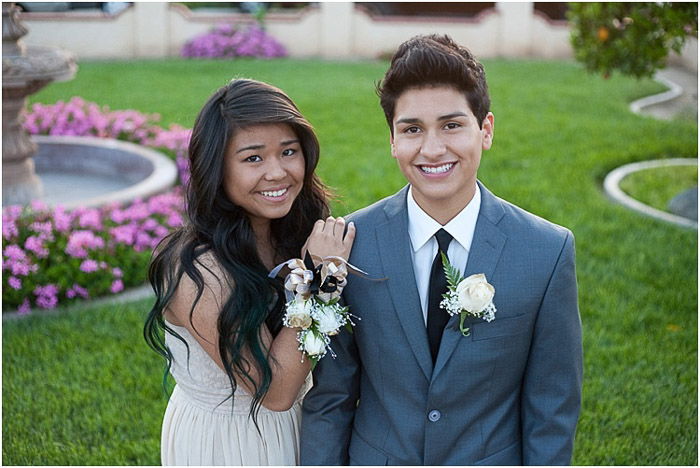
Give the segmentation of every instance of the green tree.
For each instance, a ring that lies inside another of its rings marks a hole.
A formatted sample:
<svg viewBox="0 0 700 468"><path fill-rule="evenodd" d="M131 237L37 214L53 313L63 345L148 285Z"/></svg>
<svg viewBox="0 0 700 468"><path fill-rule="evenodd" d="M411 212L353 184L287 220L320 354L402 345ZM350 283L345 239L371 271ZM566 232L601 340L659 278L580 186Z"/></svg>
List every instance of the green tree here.
<svg viewBox="0 0 700 468"><path fill-rule="evenodd" d="M621 3L594 2L596 3L571 3L567 14L571 27L571 40L575 53L575 58L590 71L600 73L607 77L615 71L639 78L652 76L656 70L665 67L668 54L672 50L680 52L688 36L697 37L698 27L698 2L683 3L677 2Z"/></svg>

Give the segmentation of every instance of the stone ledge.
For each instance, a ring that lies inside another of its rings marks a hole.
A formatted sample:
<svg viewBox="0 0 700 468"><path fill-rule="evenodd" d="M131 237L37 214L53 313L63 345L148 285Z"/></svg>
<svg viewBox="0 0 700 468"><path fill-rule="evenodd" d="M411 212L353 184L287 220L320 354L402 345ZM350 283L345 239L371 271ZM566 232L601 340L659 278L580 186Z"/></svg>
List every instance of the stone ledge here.
<svg viewBox="0 0 700 468"><path fill-rule="evenodd" d="M2 312L3 321L8 320L21 319L26 317L45 316L54 316L59 315L68 311L81 310L89 307L113 304L119 304L126 303L148 298L156 299L150 284L145 285L130 289L118 294L92 299L85 300L68 305L60 306L54 309L40 309L36 308L32 309L26 314L21 314L17 312Z"/></svg>
<svg viewBox="0 0 700 468"><path fill-rule="evenodd" d="M625 177L630 174L641 170L672 166L687 166L698 165L698 160L689 158L673 158L667 159L645 161L623 165L612 171L606 176L603 185L605 193L613 200L628 208L648 216L667 222L688 228L698 229L698 223L690 219L659 210L643 203L633 198L622 191L619 186L620 181Z"/></svg>

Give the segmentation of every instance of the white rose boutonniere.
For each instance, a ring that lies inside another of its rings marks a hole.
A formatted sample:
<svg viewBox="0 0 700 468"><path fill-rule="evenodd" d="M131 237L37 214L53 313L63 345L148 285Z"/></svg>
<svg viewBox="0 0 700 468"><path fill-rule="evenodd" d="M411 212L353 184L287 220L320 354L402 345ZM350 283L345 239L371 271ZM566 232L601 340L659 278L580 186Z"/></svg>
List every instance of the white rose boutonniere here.
<svg viewBox="0 0 700 468"><path fill-rule="evenodd" d="M469 336L470 330L464 327L464 322L467 316L479 317L489 322L495 319L496 308L493 303L495 288L487 280L484 274L475 274L463 279L458 269L452 266L443 252L442 261L448 285L448 291L443 296L440 307L446 310L450 316L460 314L460 330L464 336Z"/></svg>

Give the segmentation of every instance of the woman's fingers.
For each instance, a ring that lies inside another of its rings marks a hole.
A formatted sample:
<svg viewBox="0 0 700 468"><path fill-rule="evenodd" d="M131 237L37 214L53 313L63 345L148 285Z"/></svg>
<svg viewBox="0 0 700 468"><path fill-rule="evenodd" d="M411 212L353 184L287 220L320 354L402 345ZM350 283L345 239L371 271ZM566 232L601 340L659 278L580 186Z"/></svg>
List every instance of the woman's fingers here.
<svg viewBox="0 0 700 468"><path fill-rule="evenodd" d="M311 235L312 234L319 234L324 231L325 225L325 221L322 219L318 219L314 224Z"/></svg>
<svg viewBox="0 0 700 468"><path fill-rule="evenodd" d="M354 223L355 222L350 222L347 227L347 232L346 230L345 236L343 240L343 243L351 247L353 243L355 238L356 233L356 229Z"/></svg>
<svg viewBox="0 0 700 468"><path fill-rule="evenodd" d="M330 256L336 256L348 259L355 237L356 231L354 223L351 222L346 225L345 219L341 217L335 218L330 216L324 220L319 220L315 223L311 233L305 245L306 249L313 255L323 258Z"/></svg>
<svg viewBox="0 0 700 468"><path fill-rule="evenodd" d="M335 237L337 237L342 241L343 236L345 229L345 221L343 217L338 217L335 222L334 229L333 233Z"/></svg>

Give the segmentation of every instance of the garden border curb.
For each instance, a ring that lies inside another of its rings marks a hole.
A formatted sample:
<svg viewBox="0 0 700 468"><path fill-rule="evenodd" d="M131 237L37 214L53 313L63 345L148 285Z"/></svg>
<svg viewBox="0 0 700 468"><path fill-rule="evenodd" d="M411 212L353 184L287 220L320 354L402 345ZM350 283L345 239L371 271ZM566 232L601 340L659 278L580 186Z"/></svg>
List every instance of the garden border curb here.
<svg viewBox="0 0 700 468"><path fill-rule="evenodd" d="M657 74L654 76L654 80L668 87L670 89L661 93L652 95L633 101L630 105L630 110L636 114L643 115L643 109L650 106L673 100L681 96L683 92L683 88L676 83L668 79Z"/></svg>
<svg viewBox="0 0 700 468"><path fill-rule="evenodd" d="M673 166L685 166L698 165L698 159L688 158L672 158L665 159L645 161L623 165L608 173L604 180L603 187L607 195L615 201L632 210L657 219L688 228L698 229L698 222L690 219L653 208L629 196L620 189L619 184L622 179L631 173L646 169Z"/></svg>
<svg viewBox="0 0 700 468"><path fill-rule="evenodd" d="M59 315L64 312L83 309L88 307L115 304L127 303L151 297L155 298L151 285L147 284L145 285L129 289L119 294L93 299L89 299L81 302L55 308L56 309L43 309L33 308L27 313L22 314L18 312L6 312L2 313L2 317L3 321L8 320L21 319L26 317Z"/></svg>

